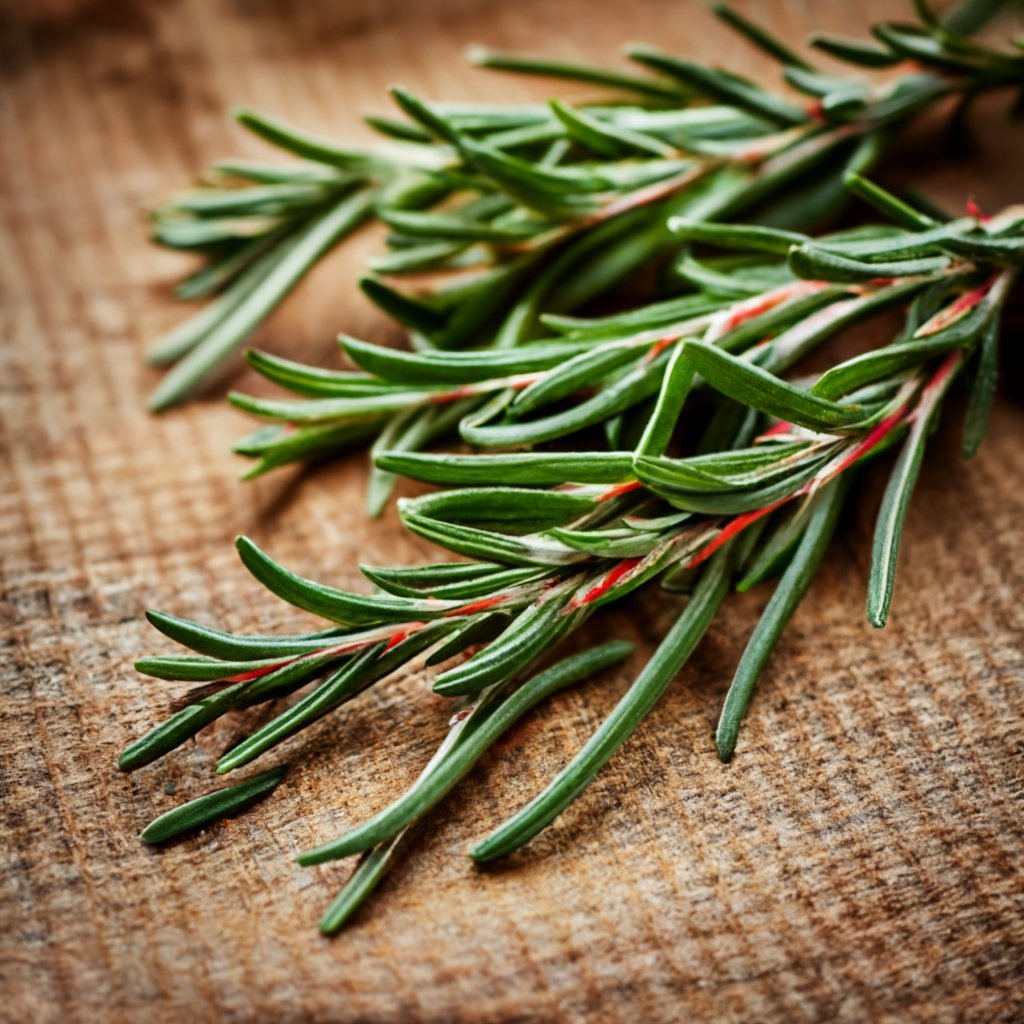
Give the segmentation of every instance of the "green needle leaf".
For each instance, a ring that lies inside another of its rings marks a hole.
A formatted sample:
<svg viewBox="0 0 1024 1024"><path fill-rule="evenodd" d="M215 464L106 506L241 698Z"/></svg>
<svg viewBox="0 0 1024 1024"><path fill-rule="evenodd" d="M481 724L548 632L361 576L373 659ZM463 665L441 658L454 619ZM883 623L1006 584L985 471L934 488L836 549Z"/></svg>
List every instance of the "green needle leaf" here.
<svg viewBox="0 0 1024 1024"><path fill-rule="evenodd" d="M670 360L653 414L649 420L637 450L637 456L657 457L662 455L668 447L678 422L684 404L692 386L694 375L693 362L684 346L678 346Z"/></svg>
<svg viewBox="0 0 1024 1024"><path fill-rule="evenodd" d="M673 149L652 136L617 125L606 124L596 117L559 100L551 100L551 109L572 138L598 154L613 157L639 152L647 155L664 156L672 155Z"/></svg>
<svg viewBox="0 0 1024 1024"><path fill-rule="evenodd" d="M815 430L825 432L838 428L849 427L863 418L863 411L855 406L845 406L821 398L783 381L769 373L711 345L693 341L684 341L683 346L697 371L717 390L726 395L771 416Z"/></svg>
<svg viewBox="0 0 1024 1024"><path fill-rule="evenodd" d="M903 58L875 45L855 40L850 40L822 33L816 33L809 39L809 43L839 60L859 66L871 68L887 68L900 63Z"/></svg>
<svg viewBox="0 0 1024 1024"><path fill-rule="evenodd" d="M640 675L601 726L576 757L540 795L472 850L471 857L478 863L486 863L508 855L529 841L577 799L650 711L668 685L686 662L706 630L727 592L731 569L731 556L724 551L715 557L704 572L689 602Z"/></svg>
<svg viewBox="0 0 1024 1024"><path fill-rule="evenodd" d="M339 839L300 855L297 859L300 864L311 865L360 853L395 836L434 807L472 768L500 736L537 703L559 690L590 677L623 660L632 653L633 644L623 641L613 641L565 658L532 678L494 706L485 699L469 718L463 730L447 754L422 775L410 789L387 808Z"/></svg>
<svg viewBox="0 0 1024 1024"><path fill-rule="evenodd" d="M369 646L348 663L330 675L314 690L297 703L251 734L222 757L217 764L217 774L224 774L250 762L291 735L315 721L360 692L379 678L379 657L384 647L383 643Z"/></svg>
<svg viewBox="0 0 1024 1024"><path fill-rule="evenodd" d="M588 350L587 343L574 341L538 342L519 349L462 352L436 351L421 353L392 349L343 336L341 341L347 355L360 367L392 384L404 384L417 386L469 384L551 369Z"/></svg>
<svg viewBox="0 0 1024 1024"><path fill-rule="evenodd" d="M912 229L924 230L935 226L935 220L929 216L920 212L885 189L855 172L845 173L843 181L847 189L874 207L886 217L897 223Z"/></svg>
<svg viewBox="0 0 1024 1024"><path fill-rule="evenodd" d="M503 226L470 219L451 214L429 213L388 209L379 209L378 214L383 221L396 230L411 235L439 239L494 242L514 242L535 234L537 230L536 224L528 222L523 224Z"/></svg>
<svg viewBox="0 0 1024 1024"><path fill-rule="evenodd" d="M199 829L216 820L244 809L273 791L285 777L288 767L283 765L237 784L217 791L191 801L159 816L144 829L140 837L143 842L150 844L162 843Z"/></svg>
<svg viewBox="0 0 1024 1024"><path fill-rule="evenodd" d="M735 586L736 590L742 593L763 582L780 571L786 565L800 541L807 526L807 517L804 510L798 507L786 512L784 516L747 564L743 565L743 575Z"/></svg>
<svg viewBox="0 0 1024 1024"><path fill-rule="evenodd" d="M535 602L522 611L499 637L467 661L441 674L434 683L433 691L448 696L456 696L476 693L507 678L550 646L578 623L575 617L563 612L572 592L563 587L561 595L556 591Z"/></svg>
<svg viewBox="0 0 1024 1024"><path fill-rule="evenodd" d="M803 536L785 572L750 638L727 694L716 733L716 745L720 758L727 763L732 758L741 722L753 694L756 683L790 619L806 593L826 551L839 517L848 482L846 474L825 488L814 500L813 509L804 513L809 518Z"/></svg>
<svg viewBox="0 0 1024 1024"><path fill-rule="evenodd" d="M246 661L277 658L316 652L345 635L345 630L337 628L297 637L242 637L195 623L163 612L149 610L146 614L148 621L167 637L199 653L220 659Z"/></svg>
<svg viewBox="0 0 1024 1024"><path fill-rule="evenodd" d="M783 256L788 254L794 245L800 245L808 241L807 236L795 232L757 225L739 225L697 221L677 216L669 221L669 228L676 236L690 241L707 243L727 248L734 248L752 251L761 251Z"/></svg>
<svg viewBox="0 0 1024 1024"><path fill-rule="evenodd" d="M558 485L568 482L578 483L615 484L632 480L632 455L627 452L547 452L491 453L481 455L430 454L382 451L376 456L376 464L382 468L413 479L431 483L461 486L488 485L545 486Z"/></svg>
<svg viewBox="0 0 1024 1024"><path fill-rule="evenodd" d="M710 5L716 15L745 37L757 47L781 63L792 67L809 68L808 63L794 51L778 39L725 3L717 2Z"/></svg>
<svg viewBox="0 0 1024 1024"><path fill-rule="evenodd" d="M401 831L394 839L368 852L339 894L324 914L318 926L322 935L332 935L341 929L375 889L392 865L395 852L404 835Z"/></svg>
<svg viewBox="0 0 1024 1024"><path fill-rule="evenodd" d="M647 46L633 45L626 50L630 57L675 79L697 92L710 98L748 111L769 121L786 126L804 124L809 116L800 108L758 86L754 83L733 73L683 60Z"/></svg>
<svg viewBox="0 0 1024 1024"><path fill-rule="evenodd" d="M367 153L339 147L333 143L318 139L294 129L275 119L248 109L235 110L234 116L238 123L272 144L304 158L328 165L364 172L379 169L382 161Z"/></svg>
<svg viewBox="0 0 1024 1024"><path fill-rule="evenodd" d="M493 50L485 47L473 46L466 52L467 59L477 66L498 70L557 78L604 86L678 103L682 94L679 87L672 83L651 78L644 78L599 67L575 64L532 55Z"/></svg>
<svg viewBox="0 0 1024 1024"><path fill-rule="evenodd" d="M992 318L981 337L980 350L963 429L962 453L965 459L975 455L986 433L998 375L998 351L999 329L998 320Z"/></svg>
<svg viewBox="0 0 1024 1024"><path fill-rule="evenodd" d="M560 366L552 368L535 382L529 385L515 396L506 414L512 418L519 419L536 410L559 401L611 374L639 361L641 353L630 347L610 345L604 346L599 345L563 362Z"/></svg>
<svg viewBox="0 0 1024 1024"><path fill-rule="evenodd" d="M445 322L444 316L428 303L418 300L372 277L364 277L358 282L365 295L384 312L408 328L429 335L441 329Z"/></svg>
<svg viewBox="0 0 1024 1024"><path fill-rule="evenodd" d="M884 495L876 524L868 589L867 616L873 627L882 628L886 623L891 602L900 541L911 496L918 477L928 437L941 404L941 399L960 364L955 362L940 383L930 385L894 467Z"/></svg>
<svg viewBox="0 0 1024 1024"><path fill-rule="evenodd" d="M415 450L430 439L437 419L437 408L412 408L397 414L384 429L370 449L371 471L366 490L365 506L367 515L372 518L380 516L391 497L397 478L395 474L378 465L376 459L377 454L384 449L401 450Z"/></svg>
<svg viewBox="0 0 1024 1024"><path fill-rule="evenodd" d="M149 764L180 745L227 711L233 709L244 691L246 683L237 683L209 697L189 705L133 743L123 751L118 760L118 766L121 770L130 771Z"/></svg>
<svg viewBox="0 0 1024 1024"><path fill-rule="evenodd" d="M324 216L313 218L308 225L299 230L289 248L280 260L272 265L263 278L242 292L237 302L220 310L223 315L163 379L148 400L151 411L163 411L182 400L240 347L255 328L321 257L342 238L356 229L371 214L373 191L364 189L344 198Z"/></svg>
<svg viewBox="0 0 1024 1024"><path fill-rule="evenodd" d="M247 362L264 377L298 394L310 397L365 397L400 390L401 386L374 377L369 374L330 370L299 363L257 350L249 350L246 354Z"/></svg>
<svg viewBox="0 0 1024 1024"><path fill-rule="evenodd" d="M236 539L236 545L243 563L253 576L269 590L292 605L332 621L354 626L404 622L437 618L456 606L453 602L430 602L370 595L361 595L338 590L298 576L277 563L263 552L250 540L243 536Z"/></svg>
<svg viewBox="0 0 1024 1024"><path fill-rule="evenodd" d="M466 443L487 446L522 446L557 439L602 421L637 404L657 392L661 384L660 376L666 360L660 357L628 371L601 390L598 394L565 410L532 420L505 422L494 424L465 420L460 429L460 434Z"/></svg>
<svg viewBox="0 0 1024 1024"><path fill-rule="evenodd" d="M257 239L270 250L261 255L234 280L221 295L211 301L202 309L154 342L146 354L149 365L163 366L177 361L193 349L255 291L262 285L269 272L283 260L291 250L295 237L291 227L287 225Z"/></svg>
<svg viewBox="0 0 1024 1024"><path fill-rule="evenodd" d="M806 242L790 249L789 264L794 273L803 278L812 280L825 279L836 282L865 282L877 279L919 276L937 273L949 267L951 259L945 256L927 256L915 259L899 260L888 262L868 262L841 255L814 243Z"/></svg>

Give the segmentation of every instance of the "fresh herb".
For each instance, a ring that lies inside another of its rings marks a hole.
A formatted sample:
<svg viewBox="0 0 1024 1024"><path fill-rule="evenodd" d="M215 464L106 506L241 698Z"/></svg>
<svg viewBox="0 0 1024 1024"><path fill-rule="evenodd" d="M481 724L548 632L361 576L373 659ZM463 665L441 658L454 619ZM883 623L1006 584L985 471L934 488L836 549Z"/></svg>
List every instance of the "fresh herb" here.
<svg viewBox="0 0 1024 1024"><path fill-rule="evenodd" d="M472 851L477 862L505 856L526 843L575 800L629 737L684 665L733 586L743 589L782 573L726 696L717 735L719 755L728 761L759 675L821 561L845 502L850 476L883 452L899 448L878 520L868 592L869 619L880 627L888 614L899 542L923 450L950 386L963 367L976 362L984 395L991 394L994 338L1024 251L1024 219L1019 211L938 221L852 173L845 184L892 221L816 237L761 226L672 218L665 227L682 246L673 267L691 286L680 296L600 319L545 316L550 338L470 354L430 349L403 353L348 341L361 374L339 376L264 357L266 368L304 398L286 402L243 401L252 412L306 429L353 430L383 409L405 416L460 410L449 422L480 453L425 453L409 449L398 430L374 453L377 468L446 487L398 504L407 529L470 561L362 570L378 591L352 593L294 575L244 537L237 544L244 565L273 595L332 624L320 632L284 637L238 636L155 612L152 624L194 653L143 659L138 670L160 678L204 684L189 705L124 751L120 765L129 769L160 757L227 712L314 687L220 758L218 773L239 769L415 660L442 666L434 691L471 702L416 784L391 807L339 839L299 856L306 865L366 852L366 858L321 924L325 932L339 928L382 876L405 830L451 789L506 727L547 694L627 655L629 647L615 643L580 654L522 682L553 648L604 606L653 581L690 596L655 653L591 740L541 794ZM890 310L902 310L903 326L885 343L836 365L813 380L784 378L800 357L853 322ZM715 407L693 454L679 454L680 431L701 399ZM985 418L975 410L984 398L973 398L967 431L973 451ZM544 447L570 438L569 450Z"/></svg>
<svg viewBox="0 0 1024 1024"><path fill-rule="evenodd" d="M150 359L160 365L175 364L150 398L151 408L165 410L202 386L329 248L372 219L390 227L389 252L373 260L364 290L385 311L407 327L420 347L460 350L482 343L501 350L535 337L542 313L570 313L678 246L664 226L673 214L704 221L732 218L755 208L770 219L803 229L822 222L843 199L843 168L865 172L876 161L896 127L946 98L959 97L964 107L981 92L1024 83L1024 56L984 46L964 33L993 12L991 3L972 2L944 25L920 2L917 25L877 24L871 45L818 37L816 46L858 68L849 76L828 75L723 4L714 8L726 23L781 63L787 82L806 98L798 102L725 70L704 67L648 47L632 46L626 53L642 70L637 75L476 49L470 59L484 67L585 82L611 92L588 103L512 104L427 103L403 89L392 90L402 116L366 119L391 144L368 150L341 147L247 110L235 115L241 124L272 145L302 159L291 166L225 160L213 166L200 186L174 197L153 214L153 238L162 244L199 253L207 262L177 288L182 299L216 298L153 347ZM367 402L360 430L302 430L297 438L267 431L243 446L266 466L327 453L390 429L411 450L441 436L451 424L436 416L405 416L402 408ZM861 72L913 60L915 70L870 84ZM400 290L383 278L413 279L416 292ZM379 508L387 488L379 478L371 507ZM344 394L369 399L355 378Z"/></svg>

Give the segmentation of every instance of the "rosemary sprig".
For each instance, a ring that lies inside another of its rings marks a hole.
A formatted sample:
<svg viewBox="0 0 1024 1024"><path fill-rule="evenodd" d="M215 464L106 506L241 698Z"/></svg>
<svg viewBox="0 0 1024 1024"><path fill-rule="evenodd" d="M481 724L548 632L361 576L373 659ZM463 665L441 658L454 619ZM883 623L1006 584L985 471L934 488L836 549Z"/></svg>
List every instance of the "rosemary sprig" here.
<svg viewBox="0 0 1024 1024"><path fill-rule="evenodd" d="M614 641L565 658L512 691L507 685L491 687L474 704L464 707L451 718L449 733L418 779L397 801L339 840L302 855L299 863L309 865L364 852L365 858L321 920L321 931L328 935L339 929L377 884L391 862L392 851L411 826L437 804L468 773L489 747L527 711L557 691L589 677L626 658L633 651L630 642Z"/></svg>
<svg viewBox="0 0 1024 1024"><path fill-rule="evenodd" d="M470 58L482 66L581 81L612 90L612 96L581 104L427 104L401 88L392 93L405 118L370 117L371 126L398 144L366 151L340 147L245 110L238 121L272 144L303 159L290 167L228 160L214 166L206 184L171 200L155 214L154 238L162 244L204 253L208 263L179 286L182 297L220 296L153 348L155 363L179 361L150 399L153 409L168 408L195 390L235 351L324 252L370 219L390 226L389 252L370 263L376 275L432 275L434 282L414 296L372 276L363 283L368 295L430 347L511 346L533 338L542 312L570 312L677 245L664 228L673 213L703 220L724 219L789 194L785 212L778 202L764 212L807 228L842 199L839 174L844 167L865 172L877 158L891 128L951 95L963 96L1024 83L1024 58L985 46L935 18L925 4L917 4L918 25L875 25L876 43L865 45L818 38L817 46L861 68L916 61L915 71L880 85L822 74L774 38L722 4L715 8L728 24L782 63L788 83L810 98L804 105L724 70L705 68L645 46L626 51L647 73L634 75L476 49ZM318 432L293 443L301 453L322 453L376 434L398 413L381 412L355 433ZM436 432L417 419L406 439L409 448L429 440ZM251 446L273 456L265 438Z"/></svg>
<svg viewBox="0 0 1024 1024"><path fill-rule="evenodd" d="M415 659L443 666L434 691L474 701L408 794L356 830L299 858L306 864L367 851L367 858L323 921L325 931L339 927L384 872L403 831L452 787L503 729L551 690L627 653L623 646L603 647L518 684L528 669L603 606L654 580L691 596L674 626L601 728L543 793L472 851L479 862L506 855L533 837L571 803L624 743L686 661L734 584L742 589L782 572L730 686L716 736L719 755L729 760L756 681L819 565L842 507L849 477L870 459L901 445L878 519L868 592L869 619L882 626L888 613L900 535L926 440L952 381L975 359L991 372L990 348L1018 266L1024 263L1024 216L1015 208L984 221L974 216L940 223L854 174L846 184L897 222L814 238L759 226L677 221L671 227L687 243L739 251L745 258L683 255L679 264L692 278L729 277L734 293L724 296L702 289L666 302L595 321L547 318L561 333L550 341L466 357L456 352L396 353L350 343L352 355L374 364L358 380L363 392L290 403L289 419L330 407L334 427L389 398L388 388L424 407L494 394L488 405L464 418L459 429L479 445L532 445L601 424L609 438L637 437L630 447L565 452L537 450L450 454L379 450L376 461L384 470L450 486L399 504L405 527L472 561L364 570L379 592L361 595L310 581L288 571L243 537L238 548L246 568L276 596L333 624L324 631L289 637L241 637L154 612L153 625L195 653L144 659L137 667L149 675L207 684L183 710L124 751L121 767L134 768L166 753L224 713L316 685L222 757L216 769L223 774L247 764ZM851 320L900 305L906 322L889 342L832 367L812 382L780 376L800 355ZM696 454L677 455L672 450L698 389L721 397ZM975 413L967 425L972 449L980 418ZM296 389L335 385L322 375ZM619 421L632 415L643 429L632 431Z"/></svg>
<svg viewBox="0 0 1024 1024"><path fill-rule="evenodd" d="M536 446L569 438L600 425L614 433L632 416L643 421L647 404L658 394L680 400L681 387L664 388L673 349L688 341L687 364L706 377L711 365L732 378L745 369L780 373L843 328L933 288L957 284L973 271L973 257L1012 267L1022 260L1018 241L1003 234L1002 222L987 226L971 216L940 224L924 217L916 229L893 226L846 232L814 240L790 231L673 219L669 229L686 242L741 247L747 255L696 259L688 246L675 263L691 290L675 298L592 321L549 315L542 318L553 336L511 349L465 352L392 350L343 337L344 350L363 372L315 370L266 354L253 354L252 362L266 377L303 396L299 401L232 396L233 403L251 413L281 425L243 440L237 450L256 459L253 476L290 459L323 454L322 437L327 430L353 431L378 418L401 414L401 426L374 450L377 471L415 475L419 466L432 466L431 483L479 483L498 464L418 458L416 450L456 425L463 442L483 448L532 447L529 459L502 455L501 469L507 482L553 483L573 463L579 482L622 482L623 458L595 459L582 468L579 454L553 453L538 461ZM819 389L831 399L853 379L868 385L876 372L893 372L953 346L973 321L928 337L927 346L908 341L827 375ZM805 426L820 430L839 425L839 413L817 394L788 392L783 407L796 401ZM867 199L878 202L879 191L857 175L847 175L848 184ZM550 466L550 478L538 478L541 466ZM521 476L521 465L530 466L530 479ZM671 428L675 419L667 413L661 419ZM757 378L745 372L743 387Z"/></svg>

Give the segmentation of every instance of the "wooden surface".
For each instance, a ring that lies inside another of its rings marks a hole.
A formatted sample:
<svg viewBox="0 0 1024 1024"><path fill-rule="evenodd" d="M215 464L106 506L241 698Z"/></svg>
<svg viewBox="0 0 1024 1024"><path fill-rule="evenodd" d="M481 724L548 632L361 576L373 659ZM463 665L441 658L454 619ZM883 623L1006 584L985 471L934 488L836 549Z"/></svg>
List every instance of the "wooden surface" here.
<svg viewBox="0 0 1024 1024"><path fill-rule="evenodd" d="M243 730L232 720L161 762L127 777L113 766L118 750L161 717L179 689L133 673L135 655L171 649L141 619L147 605L239 629L286 629L306 620L262 595L235 561L230 537L246 531L299 572L357 587L356 560L391 564L427 553L398 532L393 512L377 524L362 519L363 460L242 485L228 446L248 423L215 399L156 420L141 411L154 377L140 362L144 343L182 314L167 296L181 261L146 245L140 211L214 157L262 150L225 124L230 106L247 102L312 129L364 137L356 115L384 107L383 87L400 79L429 96L527 97L547 91L462 67L457 53L470 40L610 59L625 37L768 71L696 4L678 0L595 6L582 2L444 0L291 4L241 0L142 2L7 4L0 25L0 189L3 692L0 711L4 838L0 874L0 1019L16 1022L175 1021L1012 1021L1024 1016L1021 780L1024 472L1020 383L999 400L991 437L974 463L959 462L954 428L937 438L911 511L891 627L873 634L862 616L871 520L880 487L870 482L762 684L732 766L720 766L710 744L718 705L765 594L733 598L692 662L639 733L579 803L503 869L474 871L466 849L541 786L589 734L640 664L554 699L508 736L426 825L356 925L332 942L317 936L315 922L351 867L296 868L293 853L331 838L388 801L415 775L445 727L446 707L416 675L392 681L286 745L295 772L268 803L158 853L136 839L151 816L211 787L213 761ZM389 331L352 290L352 272L377 242L369 236L322 267L269 323L259 341L274 350L327 361L337 329L383 338ZM951 201L1020 199L1021 139L989 113L990 134L978 160L931 170L929 184ZM648 649L671 615L672 602L656 595L602 620ZM816 24L843 30L900 4L813 4ZM795 38L810 28L812 4L759 2L750 9ZM935 153L915 146L906 158L929 170ZM1022 360L1006 352L1019 383Z"/></svg>

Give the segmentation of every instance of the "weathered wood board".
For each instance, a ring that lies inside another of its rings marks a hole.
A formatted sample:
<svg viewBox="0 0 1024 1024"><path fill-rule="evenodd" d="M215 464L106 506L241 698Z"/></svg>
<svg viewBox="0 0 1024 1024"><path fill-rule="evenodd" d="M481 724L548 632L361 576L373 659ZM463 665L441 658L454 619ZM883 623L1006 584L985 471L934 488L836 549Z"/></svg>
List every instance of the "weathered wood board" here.
<svg viewBox="0 0 1024 1024"><path fill-rule="evenodd" d="M356 0L342 2L54 0L0 8L0 365L3 685L0 720L4 835L0 876L0 1019L16 1022L199 1021L1012 1021L1024 1017L1024 827L1022 821L1024 414L1017 335L990 439L974 462L960 463L955 428L937 438L910 515L892 624L878 635L862 617L871 523L880 488L870 481L763 682L733 765L721 767L710 746L717 707L765 594L736 598L654 714L582 800L506 868L475 872L466 849L555 772L617 699L636 665L556 698L509 735L429 822L356 924L333 942L319 938L315 922L351 868L298 869L292 854L339 833L396 794L416 773L444 728L446 709L416 674L387 685L287 744L294 771L271 801L158 853L136 838L152 815L210 787L212 761L240 732L235 721L131 777L115 770L116 753L164 712L176 689L134 674L135 656L168 648L141 618L147 605L240 629L282 629L300 618L264 596L236 562L230 538L245 531L298 571L357 587L356 561L396 563L428 552L399 532L393 512L374 524L362 518L363 459L243 485L229 446L248 424L215 398L157 419L142 410L154 377L141 363L145 342L181 316L168 289L182 262L147 245L141 210L215 157L262 150L225 123L231 105L249 103L313 129L364 137L359 112L385 109L384 86L400 79L429 96L528 98L549 89L467 69L457 55L470 40L604 58L630 37L770 72L695 2ZM261 332L260 344L301 357L331 359L336 330L385 338L389 330L354 290L354 272L378 240L369 235L322 266ZM941 167L923 142L906 155L934 193L959 204L969 191L985 206L1023 197L1024 132L988 109L981 153ZM795 40L814 24L849 32L902 4L765 2L748 7ZM649 651L672 608L656 600L604 620Z"/></svg>

